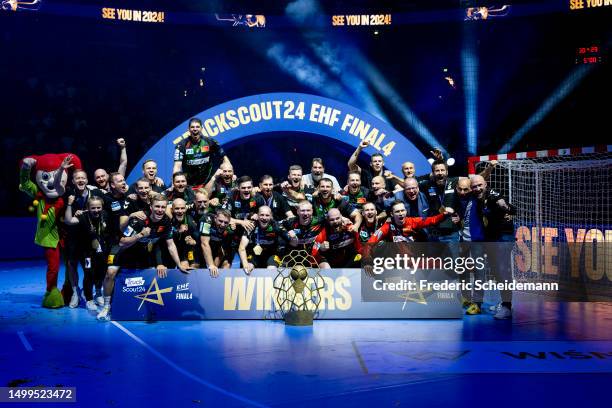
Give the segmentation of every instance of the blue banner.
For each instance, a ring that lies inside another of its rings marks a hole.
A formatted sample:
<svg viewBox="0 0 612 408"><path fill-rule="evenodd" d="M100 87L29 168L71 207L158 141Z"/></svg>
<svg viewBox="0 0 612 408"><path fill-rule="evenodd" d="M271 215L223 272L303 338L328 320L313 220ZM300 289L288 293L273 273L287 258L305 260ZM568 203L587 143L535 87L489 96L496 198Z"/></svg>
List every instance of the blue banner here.
<svg viewBox="0 0 612 408"><path fill-rule="evenodd" d="M369 154L380 153L384 156L385 165L396 174L401 174L401 164L406 161L412 161L418 169L428 169L430 166L425 156L405 137L387 123L376 117L347 104L331 99L314 95L298 93L271 93L250 96L226 102L196 114L203 122L203 134L214 138L223 146L234 144L240 139L268 132L304 132L328 137L356 147L363 140L369 141L370 145L364 151ZM169 181L173 167L173 153L176 144L187 137L188 119L158 141L137 163L128 177L128 183L132 183L142 175L142 165L145 160L151 159L157 161L159 177ZM308 140L300 139L299 143L308 143Z"/></svg>
<svg viewBox="0 0 612 408"><path fill-rule="evenodd" d="M112 316L114 320L197 320L220 319L277 319L281 318L276 302L277 296L274 283L279 272L268 269L255 269L249 277L240 269L221 270L219 278L211 278L207 270L199 269L187 275L177 270L169 270L167 278L158 278L155 269L139 270L122 269L117 276L112 305ZM397 302L365 302L361 301L362 279L372 279L368 277L361 277L361 269L336 269L323 271L324 286L320 293L321 301L316 319L386 319L433 318L462 318L462 311L459 293L407 291L399 296Z"/></svg>

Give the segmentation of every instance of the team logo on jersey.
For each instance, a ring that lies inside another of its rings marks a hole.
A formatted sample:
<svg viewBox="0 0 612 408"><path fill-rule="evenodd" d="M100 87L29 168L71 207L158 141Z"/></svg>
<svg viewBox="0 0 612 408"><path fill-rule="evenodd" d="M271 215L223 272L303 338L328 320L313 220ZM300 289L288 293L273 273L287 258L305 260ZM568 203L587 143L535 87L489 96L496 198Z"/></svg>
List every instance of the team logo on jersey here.
<svg viewBox="0 0 612 408"><path fill-rule="evenodd" d="M164 231L165 229L165 227L163 226L159 226L157 230L158 233L160 233Z"/></svg>
<svg viewBox="0 0 612 408"><path fill-rule="evenodd" d="M241 208L241 203L239 201L235 201L234 203L234 207L237 208Z"/></svg>
<svg viewBox="0 0 612 408"><path fill-rule="evenodd" d="M359 197L358 199L357 197L356 203L361 204L365 204L366 202L366 198L364 197Z"/></svg>
<svg viewBox="0 0 612 408"><path fill-rule="evenodd" d="M256 206L256 202L254 201L250 201L249 206L252 208Z"/></svg>
<svg viewBox="0 0 612 408"><path fill-rule="evenodd" d="M193 148L188 148L190 149L186 149L186 154L193 154L194 152Z"/></svg>
<svg viewBox="0 0 612 408"><path fill-rule="evenodd" d="M206 146L202 146L200 150L203 153L205 153L209 151L210 149L210 148L207 144Z"/></svg>

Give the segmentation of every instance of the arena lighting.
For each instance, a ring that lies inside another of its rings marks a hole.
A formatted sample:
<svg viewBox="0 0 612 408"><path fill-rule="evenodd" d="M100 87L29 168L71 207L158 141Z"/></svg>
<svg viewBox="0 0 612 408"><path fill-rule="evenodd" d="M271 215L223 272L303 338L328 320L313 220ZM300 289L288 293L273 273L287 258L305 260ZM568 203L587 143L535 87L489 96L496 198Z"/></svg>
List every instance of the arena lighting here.
<svg viewBox="0 0 612 408"><path fill-rule="evenodd" d="M309 38L308 44L319 59L333 74L337 75L340 81L347 90L358 100L362 103L361 108L379 118L389 123L389 120L383 112L375 97L370 90L364 80L351 69L351 65L345 56L350 54L355 51L350 47L343 47L333 46L330 42L325 40L321 37L316 40Z"/></svg>
<svg viewBox="0 0 612 408"><path fill-rule="evenodd" d="M345 72L342 70L338 71L341 84L328 75L320 65L315 63L302 53L296 54L291 54L285 45L280 43L275 43L268 49L267 54L282 70L291 75L301 83L315 90L321 94L331 98L343 100L370 113L383 120L389 122L363 80L350 71ZM317 51L317 47L313 47L319 58L325 61L330 60L321 49ZM332 72L339 69L334 63L329 67Z"/></svg>
<svg viewBox="0 0 612 408"><path fill-rule="evenodd" d="M1 10L19 11L23 10L28 11L38 11L41 6L42 0L3 0L1 3Z"/></svg>
<svg viewBox="0 0 612 408"><path fill-rule="evenodd" d="M322 35L311 32L304 35L306 41L321 63L325 65L339 80L347 91L357 100L361 102L360 108L377 117L389 123L389 120L383 112L375 97L369 89L365 81L351 69L350 61L347 60L346 55L350 55L352 51L352 47L341 46L335 46L331 44L336 43L337 45L341 41L336 41L328 35ZM286 8L286 15L298 24L302 24L307 19L314 18L318 15L323 13L318 3L314 0L298 0L289 4Z"/></svg>
<svg viewBox="0 0 612 408"><path fill-rule="evenodd" d="M318 65L314 63L304 54L292 54L287 51L287 47L281 43L275 43L267 50L266 55L275 62L282 69L287 73L295 77L301 83L329 97L338 98L343 94L342 87L336 82L331 80L327 74Z"/></svg>
<svg viewBox="0 0 612 408"><path fill-rule="evenodd" d="M548 113L572 91L593 68L593 65L582 65L574 69L570 74L548 98L544 102L540 107L510 139L510 140L503 145L498 153L505 153L510 152L517 143L535 126L541 122Z"/></svg>
<svg viewBox="0 0 612 408"><path fill-rule="evenodd" d="M420 137L432 148L437 147L441 149L443 153L447 153L442 145L420 119L416 115L375 66L359 52L355 52L352 56L354 60L354 66L359 67L379 94L383 96L389 103L400 115L404 120L416 133Z"/></svg>
<svg viewBox="0 0 612 408"><path fill-rule="evenodd" d="M471 25L467 24L463 26L463 46L461 54L465 106L466 142L469 154L475 155L477 148L478 126L478 67L479 63L475 45L476 39Z"/></svg>
<svg viewBox="0 0 612 408"><path fill-rule="evenodd" d="M446 163L449 167L454 165L456 162L454 158L451 157L446 160ZM430 158L427 160L430 165L433 164L434 160L433 158Z"/></svg>

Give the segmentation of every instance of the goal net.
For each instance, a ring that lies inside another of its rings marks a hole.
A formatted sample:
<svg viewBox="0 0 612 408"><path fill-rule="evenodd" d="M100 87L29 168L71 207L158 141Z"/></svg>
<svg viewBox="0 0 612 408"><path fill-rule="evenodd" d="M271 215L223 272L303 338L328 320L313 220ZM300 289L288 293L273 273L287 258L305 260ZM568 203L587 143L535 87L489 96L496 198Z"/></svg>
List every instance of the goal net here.
<svg viewBox="0 0 612 408"><path fill-rule="evenodd" d="M531 279L574 283L579 282L600 286L608 291L612 288L612 228L611 224L612 190L609 185L612 178L612 152L598 152L569 155L508 159L502 154L489 179L489 186L504 195L517 210L513 218L517 242L512 262L513 275L515 279ZM489 163L483 160L475 165L476 173L480 173Z"/></svg>

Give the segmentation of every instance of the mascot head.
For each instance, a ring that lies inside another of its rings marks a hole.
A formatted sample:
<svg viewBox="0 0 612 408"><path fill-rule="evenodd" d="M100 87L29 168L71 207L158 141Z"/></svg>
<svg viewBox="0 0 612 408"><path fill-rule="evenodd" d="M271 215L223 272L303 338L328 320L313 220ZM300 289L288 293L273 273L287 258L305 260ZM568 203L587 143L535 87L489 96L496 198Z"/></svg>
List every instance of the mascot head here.
<svg viewBox="0 0 612 408"><path fill-rule="evenodd" d="M32 173L37 185L45 196L49 198L58 198L58 193L55 188L55 179L58 174L57 172L63 160L68 156L72 156L71 162L73 165L70 170L81 169L82 165L80 160L76 155L69 153L60 153L58 154L54 154L34 155L26 157L22 161L33 161L27 159L32 159L36 162L32 167ZM61 184L65 187L68 179L68 175L67 172L62 172Z"/></svg>

